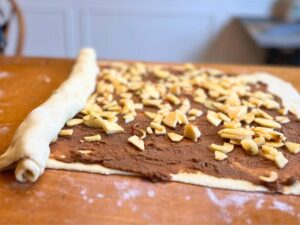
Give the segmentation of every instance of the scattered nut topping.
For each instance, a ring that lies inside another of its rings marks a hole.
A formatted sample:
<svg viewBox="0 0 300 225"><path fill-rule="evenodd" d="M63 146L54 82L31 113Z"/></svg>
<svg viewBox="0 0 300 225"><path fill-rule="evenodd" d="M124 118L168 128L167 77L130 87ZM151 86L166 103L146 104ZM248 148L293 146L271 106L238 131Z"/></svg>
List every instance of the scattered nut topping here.
<svg viewBox="0 0 300 225"><path fill-rule="evenodd" d="M146 111L145 114L148 118L153 119L154 119L157 114L152 112Z"/></svg>
<svg viewBox="0 0 300 225"><path fill-rule="evenodd" d="M179 107L179 111L185 114L189 111L191 106L190 105L190 101L188 99L184 99L180 108Z"/></svg>
<svg viewBox="0 0 300 225"><path fill-rule="evenodd" d="M184 130L184 137L185 137L192 140L196 142L199 137L201 136L201 132L200 131L196 126L190 124L186 124L188 125L185 125Z"/></svg>
<svg viewBox="0 0 300 225"><path fill-rule="evenodd" d="M83 139L88 142L100 141L101 139L101 135L99 134L96 135L83 137L85 138Z"/></svg>
<svg viewBox="0 0 300 225"><path fill-rule="evenodd" d="M226 142L222 145L212 144L208 147L213 151L219 151L223 153L228 153L232 151L233 151L234 147L234 145L229 143L226 143Z"/></svg>
<svg viewBox="0 0 300 225"><path fill-rule="evenodd" d="M73 129L62 129L59 133L58 135L61 136L72 136L73 132Z"/></svg>
<svg viewBox="0 0 300 225"><path fill-rule="evenodd" d="M288 162L288 161L284 156L282 152L280 152L275 148L265 145L263 145L262 148L262 152L264 157L275 162L278 167L281 168L285 167L285 166Z"/></svg>
<svg viewBox="0 0 300 225"><path fill-rule="evenodd" d="M129 123L134 121L134 114L132 113L130 113L123 116L123 117L125 121L125 124Z"/></svg>
<svg viewBox="0 0 300 225"><path fill-rule="evenodd" d="M151 128L155 129L153 130L163 131L164 130L164 126L163 126L160 124L155 122L151 122L150 124Z"/></svg>
<svg viewBox="0 0 300 225"><path fill-rule="evenodd" d="M83 119L73 118L75 119L71 119L66 122L66 125L70 127L82 124L84 121Z"/></svg>
<svg viewBox="0 0 300 225"><path fill-rule="evenodd" d="M220 161L225 160L228 156L224 153L219 151L215 151L214 154L216 160Z"/></svg>
<svg viewBox="0 0 300 225"><path fill-rule="evenodd" d="M265 127L278 129L281 128L281 125L278 123L272 120L261 118L256 118L255 117L254 122L260 125Z"/></svg>
<svg viewBox="0 0 300 225"><path fill-rule="evenodd" d="M152 127L147 127L146 130L148 134L153 134L153 132L151 128Z"/></svg>
<svg viewBox="0 0 300 225"><path fill-rule="evenodd" d="M170 101L172 103L175 105L177 105L181 103L180 99L176 96L172 94L171 95L170 93L166 95L166 100Z"/></svg>
<svg viewBox="0 0 300 225"><path fill-rule="evenodd" d="M300 152L300 144L291 142L285 142L285 145L289 152L293 154L298 154L296 153Z"/></svg>
<svg viewBox="0 0 300 225"><path fill-rule="evenodd" d="M188 117L187 119L186 114L181 111L177 110L176 111L176 112L178 116L178 123L181 124L189 124Z"/></svg>
<svg viewBox="0 0 300 225"><path fill-rule="evenodd" d="M257 146L260 147L265 143L265 141L264 137L261 136L253 139Z"/></svg>
<svg viewBox="0 0 300 225"><path fill-rule="evenodd" d="M224 127L227 128L237 128L241 127L241 123L239 122L232 121L230 122L224 122Z"/></svg>
<svg viewBox="0 0 300 225"><path fill-rule="evenodd" d="M163 119L163 123L170 127L171 127L175 128L177 124L178 120L178 113L176 112L171 112Z"/></svg>
<svg viewBox="0 0 300 225"><path fill-rule="evenodd" d="M264 144L268 146L274 147L275 148L279 148L285 145L284 144L284 143L280 141L275 141L277 142L273 141L266 141Z"/></svg>
<svg viewBox="0 0 300 225"><path fill-rule="evenodd" d="M278 178L278 174L274 171L270 171L269 175L267 176L259 176L259 179L265 182L275 182Z"/></svg>
<svg viewBox="0 0 300 225"><path fill-rule="evenodd" d="M282 124L285 124L290 122L290 119L288 117L282 116L276 116L275 119L276 121Z"/></svg>
<svg viewBox="0 0 300 225"><path fill-rule="evenodd" d="M194 108L192 110L191 108L188 112L188 115L191 116L199 117L204 113L202 111Z"/></svg>
<svg viewBox="0 0 300 225"><path fill-rule="evenodd" d="M283 116L289 115L288 114L288 109L286 108L280 108L282 109L278 109L278 113Z"/></svg>
<svg viewBox="0 0 300 225"><path fill-rule="evenodd" d="M159 114L158 114L154 117L153 122L160 124L161 124L161 123L163 119L163 115Z"/></svg>
<svg viewBox="0 0 300 225"><path fill-rule="evenodd" d="M221 124L222 120L221 120L216 112L208 110L210 111L207 112L207 116L206 117L209 122L213 125L217 127L218 126Z"/></svg>
<svg viewBox="0 0 300 225"><path fill-rule="evenodd" d="M218 112L217 114L219 118L225 122L230 122L231 120L227 115L221 112Z"/></svg>
<svg viewBox="0 0 300 225"><path fill-rule="evenodd" d="M177 142L181 141L183 138L183 136L175 133L167 133L168 136L172 141Z"/></svg>
<svg viewBox="0 0 300 225"><path fill-rule="evenodd" d="M141 150L145 150L143 139L142 141L138 136L134 135L132 136L129 138L128 137L128 142L129 142Z"/></svg>
<svg viewBox="0 0 300 225"><path fill-rule="evenodd" d="M96 86L96 93L90 96L85 106L81 111L84 115L81 119L75 118L67 121L66 125L70 127L82 124L89 127L101 129L109 135L125 131L117 122L122 116L126 124L134 121L137 114L136 110L141 110L147 106L153 107L153 110L143 112L151 121L146 130L133 126L133 134L138 130L140 135L134 135L127 140L140 149L145 150L143 139L147 134L166 135L174 142L180 142L184 137L196 141L201 135L200 130L189 122L197 120L203 113L200 109L192 108L189 98L181 100L183 96L189 95L195 102L203 105L208 109L206 117L211 124L217 127L223 123L224 127L217 132L221 138L226 139L223 145L211 144L209 148L214 151L215 160L223 160L227 158L227 154L233 150L235 145L241 145L244 150L251 155L259 154L268 159L274 161L279 168L283 168L289 162L279 150L284 144L290 153L297 154L300 150L300 144L287 141L285 135L277 130L290 121L288 115L289 111L286 107L281 108L280 104L272 94L261 91L253 91L250 85L254 85L258 82L241 76L234 77L209 69L201 69L189 64L179 68L183 75L179 76L162 66L147 67L144 63L133 63L129 67L126 63L114 64L115 68L106 68L101 70L101 79ZM166 126L174 128L181 124L185 124L183 136L173 132L167 133ZM274 182L279 178L277 173L271 172L269 176L258 176L263 182ZM146 81L142 78L148 76L147 71L152 72L157 79L157 82ZM83 137L85 141L96 141L101 140L101 135ZM262 110L260 107L276 111L281 115L275 117ZM59 134L65 136L72 135L70 130L62 130ZM139 98L142 103L135 101Z"/></svg>
<svg viewBox="0 0 300 225"><path fill-rule="evenodd" d="M252 138L252 137L254 134L254 132L250 130L243 128L227 128L220 130L218 133L222 138L229 139L244 140L242 139Z"/></svg>
<svg viewBox="0 0 300 225"><path fill-rule="evenodd" d="M253 155L257 155L258 153L258 147L256 143L253 139L243 139L241 142L241 144L243 148L248 154Z"/></svg>
<svg viewBox="0 0 300 225"><path fill-rule="evenodd" d="M278 152L278 153L275 158L275 162L278 167L280 168L284 168L285 166L288 162L288 161L285 157L282 152Z"/></svg>

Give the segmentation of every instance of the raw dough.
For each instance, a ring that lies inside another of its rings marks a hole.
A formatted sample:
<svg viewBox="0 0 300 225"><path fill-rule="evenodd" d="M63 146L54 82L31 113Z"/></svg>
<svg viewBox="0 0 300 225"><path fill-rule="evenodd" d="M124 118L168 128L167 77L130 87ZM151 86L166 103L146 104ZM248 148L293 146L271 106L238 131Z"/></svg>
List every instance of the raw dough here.
<svg viewBox="0 0 300 225"><path fill-rule="evenodd" d="M112 169L99 165L87 165L80 163L66 163L47 158L49 158L49 144L56 136L67 120L72 117L82 109L88 98L95 88L98 70L95 53L92 49L83 49L80 54L69 78L45 103L31 112L18 129L12 143L5 154L0 157L0 169L2 170L16 166L16 179L21 182L28 181L34 182L43 172L45 167L55 169L73 170L110 175L110 174L131 175L139 176L138 174ZM264 186L255 185L247 181L227 178L218 178L199 172L197 173L185 173L171 174L171 180L179 182L212 187L236 190L269 192ZM244 75L244 78L263 82L268 85L268 91L276 95L281 98L284 105L298 116L300 115L300 96L297 91L291 84L269 74L263 73L248 75ZM298 181L293 185L284 187L282 193L300 195L300 182Z"/></svg>
<svg viewBox="0 0 300 225"><path fill-rule="evenodd" d="M97 65L95 53L93 49L86 48L81 50L69 78L60 86L46 102L32 111L22 123L17 130L11 144L7 150L0 158L0 170L3 170L15 167L15 176L18 181L23 182L27 181L34 182L44 171L50 152L49 143L56 138L59 132L67 120L71 118L83 108L88 98L95 89L96 78L99 70Z"/></svg>
<svg viewBox="0 0 300 225"><path fill-rule="evenodd" d="M171 180L178 182L224 189L236 190L245 191L249 191L270 192L265 186L255 185L248 181L235 179L225 178L219 178L205 174L201 172L195 173L185 173L171 174ZM300 96L298 92L290 83L286 82L281 79L269 74L265 73L258 73L252 74L242 75L244 79L249 79L254 82L258 82L259 81L268 85L268 91L271 93L276 95L281 98L283 105L293 112L299 117L300 113ZM94 173L98 173L108 175L114 174L125 175L130 175L139 176L138 174L107 168L103 166L94 164L88 165L80 163L66 163L58 161L53 159L49 159L47 163L47 168L58 169L73 170ZM282 193L285 194L289 194L300 195L300 183L298 180L294 185L290 186L284 186Z"/></svg>

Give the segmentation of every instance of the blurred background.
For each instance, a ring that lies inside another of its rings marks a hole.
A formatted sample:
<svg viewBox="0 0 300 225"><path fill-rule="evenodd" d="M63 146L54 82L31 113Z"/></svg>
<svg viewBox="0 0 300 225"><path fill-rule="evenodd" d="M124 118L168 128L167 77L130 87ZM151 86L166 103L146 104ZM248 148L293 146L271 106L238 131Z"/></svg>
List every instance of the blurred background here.
<svg viewBox="0 0 300 225"><path fill-rule="evenodd" d="M162 0L55 0L0 0L0 23L1 27L0 42L2 54L13 55L57 57L74 57L82 46L90 46L95 48L99 58L105 59L180 62L204 62L254 64L275 64L300 66L300 0Z"/></svg>

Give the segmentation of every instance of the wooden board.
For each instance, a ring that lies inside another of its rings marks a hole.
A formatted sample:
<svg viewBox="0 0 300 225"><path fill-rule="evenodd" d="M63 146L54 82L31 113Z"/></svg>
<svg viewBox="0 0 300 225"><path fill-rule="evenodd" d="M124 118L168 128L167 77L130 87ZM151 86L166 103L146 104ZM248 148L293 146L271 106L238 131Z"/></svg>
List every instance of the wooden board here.
<svg viewBox="0 0 300 225"><path fill-rule="evenodd" d="M300 197L220 190L177 183L152 183L141 178L117 176L111 176L65 171L46 170L43 176L34 184L22 184L15 181L13 172L5 172L0 174L0 224L35 224L39 223L48 224L73 224L77 223L86 224L98 223L109 224L225 224L300 224ZM42 103L61 82L67 78L72 64L72 60L56 59L26 58L10 58L0 57L0 153L3 153L8 146L16 128L28 113L35 107ZM265 71L275 74L291 82L300 90L300 69L290 68L226 65L210 65L231 72L242 72Z"/></svg>

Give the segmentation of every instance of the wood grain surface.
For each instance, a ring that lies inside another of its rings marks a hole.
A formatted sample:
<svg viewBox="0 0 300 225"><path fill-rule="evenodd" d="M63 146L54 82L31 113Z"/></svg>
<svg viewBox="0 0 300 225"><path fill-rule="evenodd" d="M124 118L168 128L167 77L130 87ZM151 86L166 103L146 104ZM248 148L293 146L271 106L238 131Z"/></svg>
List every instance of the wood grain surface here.
<svg viewBox="0 0 300 225"><path fill-rule="evenodd" d="M111 176L65 171L46 170L43 176L34 184L27 183L23 184L16 182L12 170L0 174L0 224L300 224L300 197L231 191L214 189L178 183L152 183L142 178L118 176ZM0 57L0 153L3 153L8 146L17 127L29 112L48 98L52 91L56 89L62 81L66 79L73 63L71 60L63 59L28 58L12 58ZM277 75L290 82L300 90L300 69L292 68L228 65L209 65L230 72L244 72L265 71Z"/></svg>

